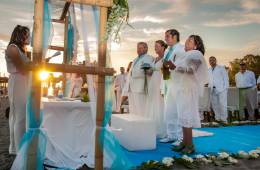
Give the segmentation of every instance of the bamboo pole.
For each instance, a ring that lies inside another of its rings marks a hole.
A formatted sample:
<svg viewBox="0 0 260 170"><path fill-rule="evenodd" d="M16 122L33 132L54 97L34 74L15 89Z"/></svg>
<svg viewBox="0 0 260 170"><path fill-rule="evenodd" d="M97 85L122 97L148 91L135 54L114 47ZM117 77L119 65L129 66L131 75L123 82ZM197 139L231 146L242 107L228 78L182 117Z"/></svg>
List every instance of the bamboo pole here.
<svg viewBox="0 0 260 170"><path fill-rule="evenodd" d="M70 2L83 4L90 5L104 7L112 7L113 3L113 0L65 0L63 1Z"/></svg>
<svg viewBox="0 0 260 170"><path fill-rule="evenodd" d="M64 24L64 20L58 19L52 19L52 22L63 24Z"/></svg>
<svg viewBox="0 0 260 170"><path fill-rule="evenodd" d="M34 63L41 63L42 61L42 55L43 51L42 47L43 43L43 25L44 5L44 0L35 0L34 13L34 28L33 49L33 59ZM35 119L39 122L40 117L40 113L41 93L41 83L36 72L32 72L32 86L30 90L32 91L32 104L31 108L34 114ZM35 170L37 166L37 151L38 139L36 136L32 141L28 152L27 169L30 170ZM31 128L38 128L36 127L28 127ZM30 122L28 126L31 126Z"/></svg>
<svg viewBox="0 0 260 170"><path fill-rule="evenodd" d="M63 60L63 64L67 64L67 59L68 61L67 57L68 43L68 18L69 20L68 16L65 17L64 32L64 45ZM63 77L64 77L62 81L62 89L65 94L66 84L66 77L67 77L65 73L63 73ZM70 2L67 6L69 7L70 6ZM64 8L64 9L66 8L66 4ZM65 16L67 13L66 11ZM67 12L68 10L68 9L66 10Z"/></svg>
<svg viewBox="0 0 260 170"><path fill-rule="evenodd" d="M60 19L60 20L64 20L66 16L70 6L71 2L66 2L63 9Z"/></svg>
<svg viewBox="0 0 260 170"><path fill-rule="evenodd" d="M105 141L100 141L99 139L102 125L104 117L104 113L105 93L105 76L103 75L99 75L97 81L98 85L97 92L97 103L96 112L97 110L96 119L96 127L95 148L95 169L98 170L103 170L103 142ZM101 67L105 67L106 65L106 52L107 44L105 40L106 27L107 17L107 8L105 7L101 7L100 10L100 21L99 34L98 55L98 66Z"/></svg>
<svg viewBox="0 0 260 170"><path fill-rule="evenodd" d="M54 46L50 45L49 48L49 49L59 51L65 51L64 48L65 47Z"/></svg>
<svg viewBox="0 0 260 170"><path fill-rule="evenodd" d="M27 70L37 71L38 72L42 70L44 70L50 72L54 72L73 73L86 74L101 75L107 75L111 76L114 75L115 71L113 68L109 68L93 66L72 65L66 64L57 64L51 63L37 64L37 65L32 63L27 65L26 64Z"/></svg>

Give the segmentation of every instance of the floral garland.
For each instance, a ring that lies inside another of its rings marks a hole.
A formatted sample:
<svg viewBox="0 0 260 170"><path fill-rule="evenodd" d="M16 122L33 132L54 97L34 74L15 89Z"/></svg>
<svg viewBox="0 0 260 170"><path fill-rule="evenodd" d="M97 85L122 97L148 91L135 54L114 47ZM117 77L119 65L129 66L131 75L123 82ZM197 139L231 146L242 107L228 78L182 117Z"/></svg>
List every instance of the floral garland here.
<svg viewBox="0 0 260 170"><path fill-rule="evenodd" d="M215 127L230 126L234 126L249 125L256 125L260 124L260 119L259 119L255 121L248 121L250 120L244 121L235 121L228 123L215 122L211 122L201 123L202 127Z"/></svg>
<svg viewBox="0 0 260 170"><path fill-rule="evenodd" d="M195 155L193 158L186 155L183 155L183 156L179 158L175 157L165 157L160 161L156 161L150 160L141 164L141 165L134 168L134 169L139 170L145 170L149 169L158 170L168 170L173 169L173 166L177 164L182 165L189 169L197 169L202 165L212 164L216 166L222 166L233 165L238 163L238 159L255 159L259 158L260 154L260 147L258 147L254 150L252 150L248 152L242 151L237 152L239 153L233 154L229 154L226 152L220 152L216 155L210 154L203 155L199 154L200 155Z"/></svg>
<svg viewBox="0 0 260 170"><path fill-rule="evenodd" d="M129 16L129 11L128 0L113 0L113 5L112 7L108 9L108 17L106 29L106 40L108 40L110 38L115 42L119 43L120 41L120 31L124 23L128 23L126 24L130 26L128 22Z"/></svg>

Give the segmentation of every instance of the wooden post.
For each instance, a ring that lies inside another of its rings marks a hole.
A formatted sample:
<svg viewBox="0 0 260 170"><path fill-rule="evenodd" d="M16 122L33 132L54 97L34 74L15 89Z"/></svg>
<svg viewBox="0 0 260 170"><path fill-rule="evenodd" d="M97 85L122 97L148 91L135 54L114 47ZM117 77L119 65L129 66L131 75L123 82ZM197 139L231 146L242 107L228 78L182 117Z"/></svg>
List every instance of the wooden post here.
<svg viewBox="0 0 260 170"><path fill-rule="evenodd" d="M67 64L67 59L68 61L67 57L68 41L68 16L65 17L64 32L64 45L63 60L63 64ZM66 84L66 73L63 73L63 77L62 86L63 84L62 89L65 94Z"/></svg>
<svg viewBox="0 0 260 170"><path fill-rule="evenodd" d="M33 49L33 62L36 63L41 63L42 61L43 47L43 24L44 4L44 0L35 0L34 15L34 28ZM32 104L31 108L34 114L35 119L39 122L40 117L40 113L41 93L41 82L38 76L38 72L34 71L36 72L32 72L32 86L30 90L32 91ZM31 170L35 170L37 166L37 151L38 139L37 137L33 138L33 139L28 152L27 168L25 169ZM37 127L28 127L31 128L39 128ZM31 126L30 122L28 126Z"/></svg>
<svg viewBox="0 0 260 170"><path fill-rule="evenodd" d="M95 148L95 169L98 170L103 170L103 142L105 141L100 141L99 138L103 121L104 117L104 113L105 93L105 76L103 75L98 75L98 79L97 81L98 85L97 92L97 103L96 112L97 110L96 119L96 127ZM105 39L106 28L107 18L107 8L105 7L100 7L100 21L99 34L98 55L98 66L101 67L105 67L106 65L106 51L107 45Z"/></svg>

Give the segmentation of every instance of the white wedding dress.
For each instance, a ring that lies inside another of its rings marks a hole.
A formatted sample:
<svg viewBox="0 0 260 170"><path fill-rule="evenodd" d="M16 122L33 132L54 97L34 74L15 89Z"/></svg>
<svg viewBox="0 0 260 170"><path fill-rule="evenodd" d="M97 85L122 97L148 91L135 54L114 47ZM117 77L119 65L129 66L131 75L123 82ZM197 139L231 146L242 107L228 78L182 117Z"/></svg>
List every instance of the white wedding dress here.
<svg viewBox="0 0 260 170"><path fill-rule="evenodd" d="M156 62L155 59L152 64L153 69L153 73L151 77L150 81L148 85L148 95L146 112L145 116L150 119L154 121L156 125L156 129L157 137L165 137L166 133L166 124L164 121L164 99L162 95L161 94L161 89L160 87L162 79L161 69L163 62L162 64L162 59L161 59Z"/></svg>

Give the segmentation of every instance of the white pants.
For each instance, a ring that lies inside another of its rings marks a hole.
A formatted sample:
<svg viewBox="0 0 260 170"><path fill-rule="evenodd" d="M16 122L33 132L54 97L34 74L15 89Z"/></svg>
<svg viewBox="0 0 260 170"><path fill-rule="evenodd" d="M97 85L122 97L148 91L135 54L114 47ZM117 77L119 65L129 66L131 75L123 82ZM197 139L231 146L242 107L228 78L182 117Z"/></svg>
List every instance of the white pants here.
<svg viewBox="0 0 260 170"><path fill-rule="evenodd" d="M116 109L115 107L116 111L116 112L120 112L121 100L122 94L122 90L117 90L116 93Z"/></svg>
<svg viewBox="0 0 260 170"><path fill-rule="evenodd" d="M131 114L135 114L140 116L145 117L146 101L147 98L145 94L143 93L139 93L129 92L129 113Z"/></svg>
<svg viewBox="0 0 260 170"><path fill-rule="evenodd" d="M167 130L166 129L168 138L177 139L182 139L182 128L179 123L179 116L177 111L176 98L176 94L174 90L170 87L167 87L167 90L165 98L165 110L164 110L166 126ZM168 84L166 85L168 86Z"/></svg>
<svg viewBox="0 0 260 170"><path fill-rule="evenodd" d="M211 99L210 97L211 102L211 106L215 114L215 118L216 120L227 121L227 90L225 90L219 93L215 93L217 92L213 89L211 93Z"/></svg>
<svg viewBox="0 0 260 170"><path fill-rule="evenodd" d="M11 74L9 78L8 85L8 93L10 104L9 122L10 134L10 140L9 153L12 154L17 154L19 150L19 148L20 142L26 130L26 103L27 85L28 77L17 73L18 74Z"/></svg>

